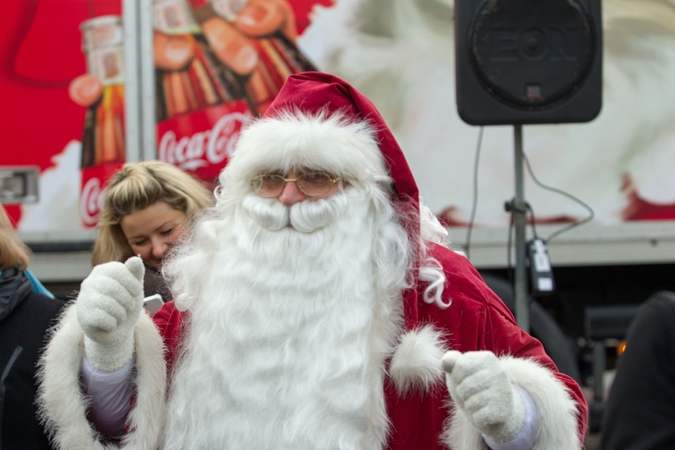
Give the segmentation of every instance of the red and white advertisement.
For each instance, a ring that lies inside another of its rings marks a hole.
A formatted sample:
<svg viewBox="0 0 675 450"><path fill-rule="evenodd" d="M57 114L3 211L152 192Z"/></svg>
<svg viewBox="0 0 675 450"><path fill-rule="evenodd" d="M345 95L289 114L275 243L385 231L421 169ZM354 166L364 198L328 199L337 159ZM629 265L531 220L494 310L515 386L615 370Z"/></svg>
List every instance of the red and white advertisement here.
<svg viewBox="0 0 675 450"><path fill-rule="evenodd" d="M343 77L375 102L400 142L427 203L451 227L469 223L476 194L475 225L484 228L507 228L510 218L502 205L514 195L513 128L494 125L483 130L478 167L474 171L480 128L463 123L456 110L452 0L248 0L262 11L277 8L279 14L264 32L253 32L237 14L242 3L223 0L154 0L154 39L157 103L157 156L210 182L227 162L241 128L265 109L288 74L313 67ZM124 161L124 69L121 55L121 0L17 0L4 5L0 35L1 74L0 137L3 144L0 166L38 165L41 171L40 201L33 205L5 205L20 231L75 230L95 226L97 205L110 173ZM670 0L603 1L603 105L599 116L590 123L523 127L524 151L535 178L525 172L526 198L541 223L569 223L587 216L587 211L569 198L539 187L537 181L578 198L594 209L596 226L617 226L640 222L675 221L675 34L675 6ZM235 28L234 35L221 26L224 21Z"/></svg>
<svg viewBox="0 0 675 450"><path fill-rule="evenodd" d="M2 57L0 88L2 92L0 136L4 142L0 167L38 166L40 170L39 200L36 204L4 205L19 231L34 232L75 231L95 227L108 178L125 163L125 72L122 0L20 0L7 6L0 33L0 53ZM315 68L295 46L297 34L308 25L308 14L315 1L302 1L293 5L285 0L263 1L259 8L276 7L268 14L275 22L239 28L239 10L247 3L216 0L152 0L156 83L157 156L212 184L231 156L241 129L266 109L289 74Z"/></svg>
<svg viewBox="0 0 675 450"><path fill-rule="evenodd" d="M253 119L253 115L244 101L211 107L188 116L171 119L158 124L158 158L175 165L186 171L191 173L204 180L214 180L226 164L234 149L241 128Z"/></svg>

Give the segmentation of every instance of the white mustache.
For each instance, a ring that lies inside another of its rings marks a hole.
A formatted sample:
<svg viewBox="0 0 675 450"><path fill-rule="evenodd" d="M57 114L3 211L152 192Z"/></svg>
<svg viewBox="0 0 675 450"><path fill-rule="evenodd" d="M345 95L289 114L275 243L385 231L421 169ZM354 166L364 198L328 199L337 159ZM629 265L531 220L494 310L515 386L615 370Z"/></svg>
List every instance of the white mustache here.
<svg viewBox="0 0 675 450"><path fill-rule="evenodd" d="M253 195L244 198L242 202L242 208L249 216L263 227L272 231L278 231L288 226L290 212L289 208L284 205L276 199L263 198Z"/></svg>
<svg viewBox="0 0 675 450"><path fill-rule="evenodd" d="M341 193L336 193L326 199L316 200L310 199L287 206L275 199L270 199L253 196L246 197L242 203L242 207L252 219L268 230L275 231L288 227L303 233L310 233L327 225L337 219L347 206L347 197Z"/></svg>

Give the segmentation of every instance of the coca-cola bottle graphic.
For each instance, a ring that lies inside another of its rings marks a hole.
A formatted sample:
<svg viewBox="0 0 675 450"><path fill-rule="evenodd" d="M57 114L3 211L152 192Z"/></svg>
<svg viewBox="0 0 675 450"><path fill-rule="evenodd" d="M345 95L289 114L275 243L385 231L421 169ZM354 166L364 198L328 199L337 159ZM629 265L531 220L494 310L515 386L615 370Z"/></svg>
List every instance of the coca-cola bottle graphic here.
<svg viewBox="0 0 675 450"><path fill-rule="evenodd" d="M117 15L108 15L93 18L82 22L80 26L83 38L83 50L86 56L87 72L101 81L103 87L101 96L97 101L87 107L82 138L81 171L80 214L84 227L92 227L97 224L105 185L110 176L125 162L124 127L124 72L123 31L121 17Z"/></svg>
<svg viewBox="0 0 675 450"><path fill-rule="evenodd" d="M291 40L286 37L280 30L268 35L249 39L257 51L258 61L254 70L245 84L249 96L259 112L263 113L274 98L288 76L294 73L316 70L312 64L300 51ZM235 20L243 7L247 5L248 0L207 0L218 16L230 22Z"/></svg>
<svg viewBox="0 0 675 450"><path fill-rule="evenodd" d="M186 40L191 44L194 55L186 67L175 70L156 68L157 126L158 158L175 165L209 183L215 179L228 161L242 126L251 121L257 113L240 78L226 65L217 58L209 45L186 0L153 0L154 27L156 32Z"/></svg>
<svg viewBox="0 0 675 450"><path fill-rule="evenodd" d="M88 73L98 78L103 84L103 91L100 99L87 108L82 141L82 168L100 164L124 161L124 77L123 32L120 16L100 16L81 23L83 38L83 50L86 55Z"/></svg>
<svg viewBox="0 0 675 450"><path fill-rule="evenodd" d="M184 69L175 70L156 69L157 118L158 122L185 114L202 110L210 106L242 99L248 100L246 92L232 70L221 62L213 53L193 16L191 10L185 0L153 0L154 29L170 35L179 36L189 42L193 49L194 57Z"/></svg>

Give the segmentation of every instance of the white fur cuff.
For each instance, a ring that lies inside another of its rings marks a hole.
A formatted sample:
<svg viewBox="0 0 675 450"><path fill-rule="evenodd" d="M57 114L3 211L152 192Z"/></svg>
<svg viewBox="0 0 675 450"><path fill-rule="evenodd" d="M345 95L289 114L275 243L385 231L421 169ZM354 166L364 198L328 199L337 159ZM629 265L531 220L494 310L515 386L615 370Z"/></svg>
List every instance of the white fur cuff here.
<svg viewBox="0 0 675 450"><path fill-rule="evenodd" d="M164 347L156 327L146 314L141 314L134 328L134 336L136 343L136 383L137 391L136 402L127 419L129 432L123 439L119 447L102 443L86 417L88 402L79 385L80 367L84 352L84 334L78 323L75 305L71 305L63 315L40 361L38 401L40 415L56 447L62 450L111 450L115 448L122 448L130 450L157 449L163 425L164 403L166 383L166 367L163 353Z"/></svg>
<svg viewBox="0 0 675 450"><path fill-rule="evenodd" d="M577 429L577 406L566 387L550 370L533 360L504 356L499 358L501 367L506 371L510 382L523 388L531 397L535 404L538 415L538 429L537 440L533 450L579 450L582 444L579 440ZM458 407L454 409L453 415L445 432L444 439L448 446L454 450L476 450L485 448L485 443L480 433Z"/></svg>

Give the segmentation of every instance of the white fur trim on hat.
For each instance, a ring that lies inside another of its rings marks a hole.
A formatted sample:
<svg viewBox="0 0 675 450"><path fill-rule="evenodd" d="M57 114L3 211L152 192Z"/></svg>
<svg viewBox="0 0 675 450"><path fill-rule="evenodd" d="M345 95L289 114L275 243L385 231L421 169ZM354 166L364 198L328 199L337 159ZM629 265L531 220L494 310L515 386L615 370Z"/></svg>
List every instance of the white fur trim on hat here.
<svg viewBox="0 0 675 450"><path fill-rule="evenodd" d="M441 358L448 349L442 339L441 333L429 325L410 331L403 334L391 360L389 372L399 394L404 395L410 391L427 392L435 385L444 380L444 374L441 368Z"/></svg>
<svg viewBox="0 0 675 450"><path fill-rule="evenodd" d="M157 449L163 427L166 380L166 367L163 353L164 347L156 327L147 314L141 313L134 329L136 357L136 403L127 420L129 431L118 447L114 444L105 444L98 439L98 434L85 417L89 401L83 393L79 383L80 366L84 352L84 334L77 321L75 303L65 311L40 361L38 402L41 417L56 447L63 450L110 450L118 448L129 450Z"/></svg>
<svg viewBox="0 0 675 450"><path fill-rule="evenodd" d="M252 177L264 170L278 170L285 173L292 168L306 168L327 171L334 175L341 176L351 182L385 179L391 182L384 160L373 131L366 121L354 121L339 113L329 115L325 112L309 115L296 111L282 113L274 117L260 119L249 126L242 132L233 155L219 179L224 187L233 182L249 183Z"/></svg>
<svg viewBox="0 0 675 450"><path fill-rule="evenodd" d="M533 450L579 450L582 444L579 440L577 425L577 406L564 383L557 378L552 371L531 359L517 358L510 356L504 356L499 358L500 365L506 372L511 383L522 387L531 397L535 404L538 417L538 427L537 440ZM452 450L481 450L485 448L485 444L480 432L475 428L459 408L454 408L453 414L444 433L444 440Z"/></svg>

